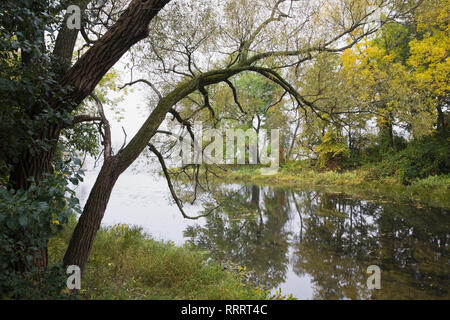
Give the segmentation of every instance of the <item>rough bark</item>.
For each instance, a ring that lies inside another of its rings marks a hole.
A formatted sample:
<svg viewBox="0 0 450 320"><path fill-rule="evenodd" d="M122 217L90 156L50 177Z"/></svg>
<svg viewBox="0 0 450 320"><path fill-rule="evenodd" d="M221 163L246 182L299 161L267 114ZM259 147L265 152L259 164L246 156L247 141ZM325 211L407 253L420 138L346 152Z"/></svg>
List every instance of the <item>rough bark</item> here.
<svg viewBox="0 0 450 320"><path fill-rule="evenodd" d="M148 26L150 22L157 14L170 0L134 0L122 14L117 22L93 45L61 79L55 89L58 94L58 98L50 98L48 102L53 109L63 112L70 112L77 106L91 93L102 78L108 71L133 45L147 36L149 31ZM50 147L46 150L25 150L19 157L10 174L10 184L15 189L28 189L30 185L28 178L32 177L38 183L44 174L52 172L52 165L57 144L63 124L61 120L59 123L43 123L41 129L32 139L47 142ZM67 59L72 53L77 33L63 28L55 49L55 54ZM35 262L36 266L43 267L47 266L46 248L43 252L43 259ZM43 111L38 108L33 111L32 117ZM62 88L71 88L68 92L59 91ZM96 211L101 210L97 206Z"/></svg>
<svg viewBox="0 0 450 320"><path fill-rule="evenodd" d="M82 214L78 222L74 231L67 250L63 260L65 265L77 265L84 272L97 231L99 228L111 194L114 185L120 174L117 169L117 158L113 158L106 159L99 174L86 203Z"/></svg>
<svg viewBox="0 0 450 320"><path fill-rule="evenodd" d="M54 71L57 75L57 80L59 80L67 71L70 68L76 42L79 33L79 29L69 29L67 26L67 18L70 17L66 14L65 18L61 25L55 42L55 46L53 50L53 54L56 61L55 62ZM79 6L81 11L85 10L90 1L91 0L79 0L72 3Z"/></svg>
<svg viewBox="0 0 450 320"><path fill-rule="evenodd" d="M148 35L148 26L152 18L171 0L134 0L124 12L114 26L110 28L102 38L89 50L82 57L62 78L57 88L72 88L69 92L62 94L56 99L52 99L48 102L54 109L69 113L77 106L91 93L102 78L108 71L123 55L133 45ZM43 124L41 132L34 139L51 142L49 150L42 150L37 153L26 150L19 158L17 165L13 168L10 178L10 182L14 188L28 188L29 184L27 181L29 177L34 177L35 181L39 181L43 174L51 171L53 157L62 126L62 122L58 124ZM61 45L58 50L64 55L70 51L71 45ZM71 42L73 38L73 33L69 33L62 42Z"/></svg>
<svg viewBox="0 0 450 320"><path fill-rule="evenodd" d="M75 64L60 81L59 87L64 88L71 87L70 92L61 95L60 99L51 103L56 107L63 107L70 111L75 106L82 102L94 89L98 83L113 65L135 44L146 37L149 33L148 26L150 22L157 14L170 0L134 0L122 14L118 20ZM66 102L60 105L60 100Z"/></svg>
<svg viewBox="0 0 450 320"><path fill-rule="evenodd" d="M34 137L35 140L46 141L49 145L48 150L41 150L41 151L26 149L19 157L18 161L14 166L10 173L9 183L15 190L22 189L27 190L30 185L29 178L32 177L37 184L45 173L51 173L53 160L56 148L57 139L61 130L62 125L48 124L44 124L41 132L38 136Z"/></svg>

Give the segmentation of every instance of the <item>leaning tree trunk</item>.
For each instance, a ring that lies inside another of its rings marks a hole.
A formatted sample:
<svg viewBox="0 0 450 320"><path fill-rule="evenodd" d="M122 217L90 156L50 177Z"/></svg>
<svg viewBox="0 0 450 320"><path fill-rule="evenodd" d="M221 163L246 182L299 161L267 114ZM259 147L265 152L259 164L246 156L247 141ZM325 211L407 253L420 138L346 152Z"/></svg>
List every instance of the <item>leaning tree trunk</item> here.
<svg viewBox="0 0 450 320"><path fill-rule="evenodd" d="M202 85L212 84L221 82L242 71L247 69L247 67L237 67L235 68L222 71L210 72L182 83L175 89L164 97L162 97L155 108L139 130L126 147L115 155L107 158L104 163L95 184L89 195L88 200L70 241L64 257L64 265L78 265L83 273L87 263L90 252L94 242L97 231L99 228L111 193L119 175L123 172L133 163L146 147L171 108L176 105L179 101L195 91Z"/></svg>
<svg viewBox="0 0 450 320"><path fill-rule="evenodd" d="M180 100L187 95L193 92L198 86L198 80L192 80L162 99L141 128L126 147L117 154L113 156L110 154L105 153L105 159L99 174L89 196L79 220L70 241L63 260L65 266L71 265L75 265L79 267L82 273L84 272L97 232L100 227L108 202L114 186L120 174L126 170L135 160L145 148L159 126L165 118L167 112Z"/></svg>
<svg viewBox="0 0 450 320"><path fill-rule="evenodd" d="M65 265L78 265L83 273L97 232L99 228L105 212L112 191L115 183L120 174L117 168L117 158L114 157L106 159L91 191L82 213L74 231L65 255L63 261Z"/></svg>
<svg viewBox="0 0 450 320"><path fill-rule="evenodd" d="M54 90L58 98L49 99L48 105L56 111L63 113L73 111L95 88L98 83L109 70L133 45L147 36L149 32L148 24L170 0L133 0L117 21L63 76L58 77L60 81ZM9 182L14 189L28 189L30 185L29 178L33 178L38 183L45 173L51 173L56 148L62 127L62 121L58 124L42 123L42 132L32 139L43 141L50 141L50 148L34 152L27 150L20 154L18 161L12 168ZM60 48L62 58L68 58L68 52L73 51L74 40L78 34L63 28L61 34L65 37L55 49ZM37 267L47 267L47 251L45 247L41 252L42 258L34 262ZM34 116L40 114L39 109ZM69 91L60 90L70 88Z"/></svg>
<svg viewBox="0 0 450 320"><path fill-rule="evenodd" d="M153 18L170 0L134 0L122 14L119 19L77 62L61 79L55 89L58 97L47 101L51 108L63 112L71 112L91 93L102 78L110 69L133 45L146 37L149 33L148 25ZM42 151L35 154L27 150L20 155L17 165L13 168L10 178L11 185L19 187L28 187L27 179L32 176L37 180L45 173L51 169L53 157L62 126L62 122L58 125L47 123L42 123L43 132L35 139L43 141L52 141L52 148ZM69 50L66 41L72 46L73 33L69 33L67 41L60 40L64 49L60 49L66 54ZM71 88L69 91L63 90L67 88ZM35 115L40 114L36 111Z"/></svg>

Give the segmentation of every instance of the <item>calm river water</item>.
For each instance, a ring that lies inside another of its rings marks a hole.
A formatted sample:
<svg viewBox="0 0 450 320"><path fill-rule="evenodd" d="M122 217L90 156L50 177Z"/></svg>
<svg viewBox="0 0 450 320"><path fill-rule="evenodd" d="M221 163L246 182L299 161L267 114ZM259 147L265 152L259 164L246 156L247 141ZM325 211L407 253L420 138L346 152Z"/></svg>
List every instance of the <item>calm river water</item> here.
<svg viewBox="0 0 450 320"><path fill-rule="evenodd" d="M188 214L198 215L219 204L219 208L207 217L192 221L184 219L171 199L165 180L154 174L125 172L119 179L113 192L103 222L106 226L119 223L141 226L156 239L169 240L179 245L187 241L210 251L213 258L222 261L229 261L253 271L250 280L272 290L280 288L283 295L291 294L300 299L449 299L450 258L449 254L450 230L449 212L443 209L431 208L420 208L390 203L381 203L352 198L342 194L330 194L317 191L300 191L267 187L232 185L217 186L203 204L185 207ZM369 265L377 265L381 271L381 289L369 289L366 283L369 276L366 272ZM84 183L78 187L77 192L83 205L95 180L96 172L87 172Z"/></svg>

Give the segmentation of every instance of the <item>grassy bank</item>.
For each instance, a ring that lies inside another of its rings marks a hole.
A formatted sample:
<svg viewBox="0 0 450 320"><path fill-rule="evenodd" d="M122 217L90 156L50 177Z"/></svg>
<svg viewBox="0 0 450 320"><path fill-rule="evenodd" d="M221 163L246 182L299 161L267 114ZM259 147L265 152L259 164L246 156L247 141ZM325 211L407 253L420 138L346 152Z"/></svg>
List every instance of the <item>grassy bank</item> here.
<svg viewBox="0 0 450 320"><path fill-rule="evenodd" d="M445 208L450 208L450 175L439 175L416 180L408 185L404 185L396 177L377 177L370 168L361 168L340 172L327 171L321 172L311 168L305 169L286 166L280 168L275 175L261 175L258 166L235 166L237 167L227 167L225 171L215 169L217 176L209 175L209 179L217 182L253 184L258 185L267 185L279 187L287 187L302 190L322 190L326 192L341 192L366 199L392 201L413 203L419 206L431 206Z"/></svg>
<svg viewBox="0 0 450 320"><path fill-rule="evenodd" d="M379 200L397 201L406 202L412 202L418 205L426 205L446 208L450 208L450 175L433 176L413 182L409 185L404 185L398 182L396 178L391 177L381 178L374 178L369 170L359 169L339 173L330 171L326 172L320 172L310 169L301 170L281 169L277 174L270 176L266 176L260 175L258 169L247 169L235 170L228 175L224 175L224 180L228 182L244 181L249 183L262 184L267 184L279 186L289 186L297 188L317 189L321 189L332 192L344 192L352 195Z"/></svg>
<svg viewBox="0 0 450 320"><path fill-rule="evenodd" d="M114 227L102 228L98 232L82 282L80 294L82 299L232 299L270 299L268 292L254 288L243 281L243 275L238 272L225 270L219 264L212 262L207 262L206 254L187 246L178 247L170 243L152 240L149 236L143 233L141 229L124 225L119 225ZM76 222L72 220L62 233L50 241L49 248L49 257L52 262L61 261Z"/></svg>

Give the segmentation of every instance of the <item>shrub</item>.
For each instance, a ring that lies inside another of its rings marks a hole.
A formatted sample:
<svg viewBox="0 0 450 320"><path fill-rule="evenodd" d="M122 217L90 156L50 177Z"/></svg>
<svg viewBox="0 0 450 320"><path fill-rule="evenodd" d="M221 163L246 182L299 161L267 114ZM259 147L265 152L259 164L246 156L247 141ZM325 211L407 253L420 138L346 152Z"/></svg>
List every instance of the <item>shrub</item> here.
<svg viewBox="0 0 450 320"><path fill-rule="evenodd" d="M315 148L315 152L318 153L318 164L319 168L323 169L338 170L344 167L346 162L350 156L350 151L347 145L343 139L337 136L337 134L333 131L329 131L323 136L321 144Z"/></svg>
<svg viewBox="0 0 450 320"><path fill-rule="evenodd" d="M35 265L46 251L48 240L62 230L63 226L75 210L79 210L78 201L73 195L68 197L66 193L70 192L66 175L62 173L56 173L41 180L39 186L34 183L26 190L16 190L0 187L0 298L33 299L58 298L65 281L61 282L60 268L56 266L52 267L37 269Z"/></svg>
<svg viewBox="0 0 450 320"><path fill-rule="evenodd" d="M418 179L422 179L434 175L448 174L450 171L450 150L448 140L444 135L432 135L419 140L412 141L406 148L399 152L388 156L376 165L372 169L378 177L395 176L402 184L409 184Z"/></svg>

